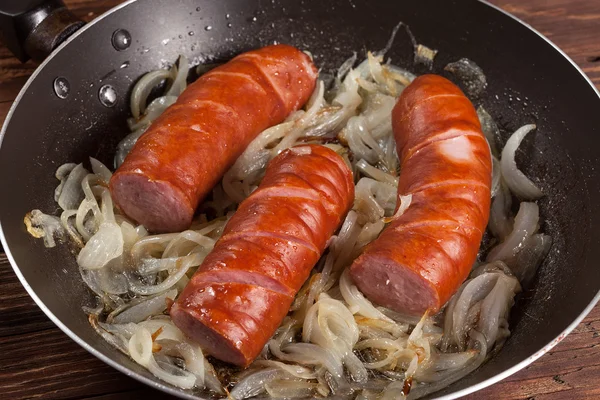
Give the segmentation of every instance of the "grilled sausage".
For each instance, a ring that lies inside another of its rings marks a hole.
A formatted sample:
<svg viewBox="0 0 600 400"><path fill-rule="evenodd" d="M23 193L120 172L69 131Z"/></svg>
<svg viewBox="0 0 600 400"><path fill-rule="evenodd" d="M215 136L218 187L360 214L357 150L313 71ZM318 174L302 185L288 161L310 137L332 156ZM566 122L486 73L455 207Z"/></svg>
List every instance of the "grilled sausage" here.
<svg viewBox="0 0 600 400"><path fill-rule="evenodd" d="M376 240L369 244L351 267L351 276L358 287L366 296L376 303L408 315L421 315L427 310L434 312L440 309L455 292L467 276L476 258L479 246L489 217L491 174L491 157L488 144L482 133L475 109L459 88L443 77L435 75L425 75L416 79L403 92L393 110L392 117L393 129L401 162L398 195L412 195L410 206L401 216L395 218Z"/></svg>
<svg viewBox="0 0 600 400"><path fill-rule="evenodd" d="M171 309L170 314L173 321L186 335L202 345L208 353L221 360L245 367L252 362L284 319L296 294L309 275L324 250L328 240L338 227L354 200L354 188L352 173L340 156L328 148L317 145L303 145L286 150L272 160L260 185L240 206L226 226L223 234L190 281Z"/></svg>
<svg viewBox="0 0 600 400"><path fill-rule="evenodd" d="M265 129L282 121L306 102L315 88L317 71L309 57L298 49L285 45L275 45L242 54L202 76L182 93L175 104L168 108L143 134L110 181L110 189L113 199L123 212L152 231L159 232L181 231L189 227L196 207L256 136Z"/></svg>

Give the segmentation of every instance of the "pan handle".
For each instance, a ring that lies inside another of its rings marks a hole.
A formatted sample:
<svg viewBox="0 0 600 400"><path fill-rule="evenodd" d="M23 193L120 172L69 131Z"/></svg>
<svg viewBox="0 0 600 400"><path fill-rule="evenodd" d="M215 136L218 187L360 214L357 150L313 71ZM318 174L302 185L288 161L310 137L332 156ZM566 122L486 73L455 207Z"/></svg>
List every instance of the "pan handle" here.
<svg viewBox="0 0 600 400"><path fill-rule="evenodd" d="M84 25L84 22L75 17L66 7L62 0L0 0L0 37L9 50L23 63L30 58L38 62L44 59L61 43L77 30Z"/></svg>

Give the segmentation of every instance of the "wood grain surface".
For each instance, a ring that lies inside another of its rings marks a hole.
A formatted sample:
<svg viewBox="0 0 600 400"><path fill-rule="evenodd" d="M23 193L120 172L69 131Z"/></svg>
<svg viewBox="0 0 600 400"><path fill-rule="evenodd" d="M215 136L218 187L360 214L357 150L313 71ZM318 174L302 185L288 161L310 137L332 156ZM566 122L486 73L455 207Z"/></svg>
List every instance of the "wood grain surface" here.
<svg viewBox="0 0 600 400"><path fill-rule="evenodd" d="M168 396L148 388L122 374L90 355L58 329L40 310L22 287L4 255L0 253L0 399L80 399L84 398L107 399L168 398ZM495 385L468 397L468 399L533 399L537 400L572 399L600 399L600 306L597 306L583 322L555 348L530 366ZM517 16L548 37L563 50L580 66L596 85L600 88L600 0L491 0L492 3ZM0 46L0 121L4 120L12 102L28 77L37 66L31 62L22 64L12 56L6 48ZM118 0L64 0L79 18L89 21L108 9L122 2Z"/></svg>

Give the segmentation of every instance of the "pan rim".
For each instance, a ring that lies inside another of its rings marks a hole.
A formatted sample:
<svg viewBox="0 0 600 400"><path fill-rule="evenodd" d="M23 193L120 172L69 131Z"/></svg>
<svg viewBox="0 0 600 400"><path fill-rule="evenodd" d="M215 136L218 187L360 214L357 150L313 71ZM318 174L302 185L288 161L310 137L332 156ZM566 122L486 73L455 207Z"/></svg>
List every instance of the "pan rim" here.
<svg viewBox="0 0 600 400"><path fill-rule="evenodd" d="M65 325L50 311L28 283L17 264L8 246L2 225L0 220L0 241L3 245L6 256L19 280L36 304L53 323L76 343L100 360L129 377L165 393L181 398L197 400L202 398L154 379L146 377L111 359L79 337ZM438 400L450 400L459 398L486 388L514 374L532 363L548 352L574 330L596 305L600 300L600 288L591 301L577 317L562 332L536 352L517 364L485 380L461 390L434 398ZM112 8L85 25L54 50L50 56L39 65L21 89L10 108L0 132L0 149L13 114L17 106L29 87L45 67L60 51L81 34L110 15L138 1L139 0L128 0ZM486 0L475 0L512 19L534 33L547 43L565 59L569 62L574 69L582 76L600 100L600 92L581 68L561 49L543 34L519 18L493 4Z"/></svg>

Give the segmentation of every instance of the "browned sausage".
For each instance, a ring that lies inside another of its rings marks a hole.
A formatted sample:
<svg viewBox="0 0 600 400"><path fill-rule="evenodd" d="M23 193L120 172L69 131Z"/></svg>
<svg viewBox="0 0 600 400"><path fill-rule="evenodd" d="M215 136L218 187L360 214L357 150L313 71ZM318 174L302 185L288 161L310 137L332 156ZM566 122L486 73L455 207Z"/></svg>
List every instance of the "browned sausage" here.
<svg viewBox="0 0 600 400"><path fill-rule="evenodd" d="M298 49L287 45L274 45L239 55L227 63L203 75L183 92L175 104L168 108L139 139L121 166L117 169L110 182L112 198L125 214L155 232L181 231L189 227L196 207L250 143L261 131L284 120L290 113L303 105L308 99L315 87L317 71L309 57Z"/></svg>
<svg viewBox="0 0 600 400"><path fill-rule="evenodd" d="M424 75L414 80L402 93L392 113L393 129L401 162L398 195L412 195L412 202L404 214L394 219L376 240L369 245L351 267L351 275L358 288L369 298L376 303L408 315L421 315L427 310L436 311L447 302L467 276L474 262L489 217L491 174L491 157L489 147L482 133L476 112L472 104L457 87L445 78L435 75Z"/></svg>
<svg viewBox="0 0 600 400"><path fill-rule="evenodd" d="M355 195L352 173L340 156L328 148L317 145L303 145L286 150L272 160L258 189L241 203L238 210L227 224L223 234L172 307L170 313L173 321L186 335L202 345L208 353L221 360L245 367L252 362L284 319L295 296L324 250L328 240L338 227L352 204Z"/></svg>

